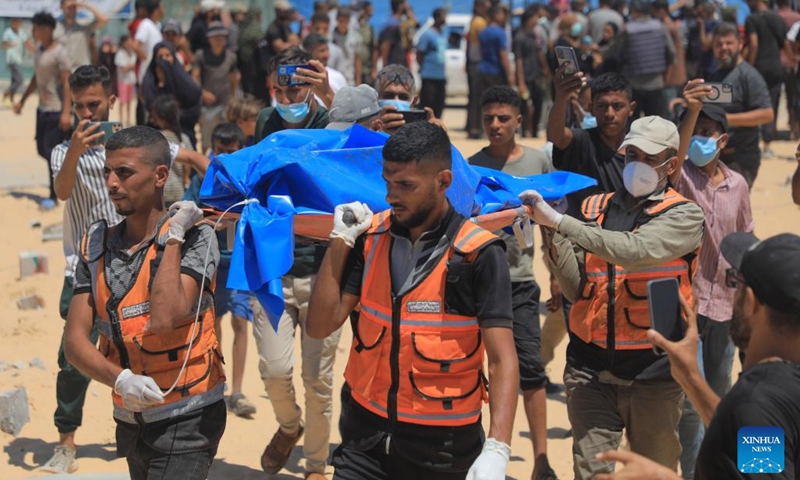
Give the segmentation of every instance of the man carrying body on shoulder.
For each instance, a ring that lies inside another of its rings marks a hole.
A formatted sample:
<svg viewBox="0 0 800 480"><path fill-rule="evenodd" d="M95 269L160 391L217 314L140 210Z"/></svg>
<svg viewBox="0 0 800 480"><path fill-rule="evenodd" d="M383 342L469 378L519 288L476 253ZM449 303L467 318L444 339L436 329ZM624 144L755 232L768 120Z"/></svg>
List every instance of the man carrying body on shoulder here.
<svg viewBox="0 0 800 480"><path fill-rule="evenodd" d="M501 231L496 234L505 242L512 286L512 300L514 340L519 361L520 388L523 394L523 402L533 445L535 463L532 478L536 480L555 479L555 474L550 467L547 455L547 428L545 383L546 378L541 356L541 330L539 320L540 289L534 277L533 266L534 244L522 248L514 236ZM521 106L522 100L517 92L506 86L496 86L488 89L483 95L482 104L484 133L491 143L469 159L471 165L495 169L516 176L526 176L537 175L553 171L552 164L543 152L516 143L516 132L522 124Z"/></svg>
<svg viewBox="0 0 800 480"><path fill-rule="evenodd" d="M458 214L445 196L452 182L450 139L442 128L425 122L415 122L400 129L383 147L383 174L387 188L386 200L393 208L373 216L369 208L358 202L336 207L334 229L309 303L309 334L321 339L337 331L360 303L360 309L353 321L354 337L342 389L341 446L332 454L336 479L374 478L461 479L503 479L509 456L519 377L512 329L511 286L502 241ZM490 428L484 444L481 422L481 406L489 394ZM483 369L485 352L488 357L488 378L492 389L487 393ZM353 214L357 224L345 223L345 211Z"/></svg>
<svg viewBox="0 0 800 480"><path fill-rule="evenodd" d="M87 376L113 388L114 417L116 424L117 455L126 457L132 480L163 478L193 480L205 479L225 428L227 412L223 397L225 387L222 360L214 329L215 318L213 296L219 254L215 233L208 225L195 226L202 218L202 212L193 202L177 202L167 211L162 198L171 160L170 146L159 131L146 127L132 127L116 133L106 142L105 183L117 213L126 218L118 225L110 228L104 220L93 224L83 237L81 256L76 271L65 336L65 353L68 361ZM91 331L95 324L100 333L99 350L91 341Z"/></svg>
<svg viewBox="0 0 800 480"><path fill-rule="evenodd" d="M723 258L732 266L726 273L725 287L735 290L734 309L729 333L734 344L747 352L742 372L733 388L721 399L704 380L697 356L699 336L695 315L687 301L680 299L687 325L684 339L673 343L651 329L648 334L653 343L667 352L673 377L685 390L707 427L697 459L696 476L698 480L726 479L735 480L753 480L766 477L766 473L754 473L760 468L753 463L747 464L756 454L743 459L739 456L740 428L757 426L778 427L782 430L784 455L780 473L772 472L768 477L783 480L796 479L800 456L797 451L800 440L800 405L796 400L800 394L800 278L800 237L793 234L780 234L761 241L751 233L738 232L728 235L722 242L720 248ZM644 478L663 480L680 480L675 473L641 456L627 452L607 452L601 455L603 461L619 461L625 465L612 475L598 475L595 480L619 480ZM753 467L753 473L741 472Z"/></svg>
<svg viewBox="0 0 800 480"><path fill-rule="evenodd" d="M537 192L524 192L520 197L534 209L532 219L545 228L546 262L558 280L566 298L573 301L568 326L570 340L567 351L567 367L564 375L568 413L573 431L574 477L589 480L594 474L613 471L613 464L594 461L599 445L619 448L625 428L631 450L675 470L680 456L678 429L684 397L682 389L670 376L668 361L654 353L647 334L650 323L646 283L662 278L680 278L680 293L692 299L692 279L703 234L704 215L701 208L669 187L668 180L678 166L679 134L674 124L660 117L645 117L634 122L622 145L626 147L623 189L613 193L596 194L584 200L580 219L558 213L545 203Z"/></svg>

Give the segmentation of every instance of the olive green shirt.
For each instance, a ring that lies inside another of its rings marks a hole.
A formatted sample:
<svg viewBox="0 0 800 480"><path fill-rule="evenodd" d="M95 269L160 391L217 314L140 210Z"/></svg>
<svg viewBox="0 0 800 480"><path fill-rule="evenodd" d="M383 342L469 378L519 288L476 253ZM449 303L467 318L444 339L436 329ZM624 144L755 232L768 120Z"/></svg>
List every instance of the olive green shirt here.
<svg viewBox="0 0 800 480"><path fill-rule="evenodd" d="M643 214L643 209L652 202L663 198L663 193L651 195L647 200L638 202L625 191L620 191L610 199L603 226L593 223L585 223L568 215L564 216L557 230L547 229L549 238L545 238L546 245L551 245L545 258L547 264L557 279L566 298L572 301L576 299L580 287L585 280L584 256L587 250L603 260L629 270L647 269L689 254L700 247L704 231L704 212L697 204L690 202L673 207L632 231L636 219Z"/></svg>

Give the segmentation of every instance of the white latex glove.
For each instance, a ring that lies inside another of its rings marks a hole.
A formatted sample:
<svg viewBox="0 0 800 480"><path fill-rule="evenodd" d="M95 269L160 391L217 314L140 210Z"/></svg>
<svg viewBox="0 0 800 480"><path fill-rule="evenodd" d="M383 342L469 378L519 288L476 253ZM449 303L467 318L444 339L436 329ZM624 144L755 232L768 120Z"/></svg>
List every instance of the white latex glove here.
<svg viewBox="0 0 800 480"><path fill-rule="evenodd" d="M114 391L122 397L124 407L130 411L138 412L156 405L164 403L164 399L159 387L151 377L140 375L136 375L129 369L124 369L118 376L115 382Z"/></svg>
<svg viewBox="0 0 800 480"><path fill-rule="evenodd" d="M551 228L557 228L564 215L558 212L547 203L539 193L533 190L527 190L518 195L523 204L531 206L533 210L531 217L537 224Z"/></svg>
<svg viewBox="0 0 800 480"><path fill-rule="evenodd" d="M185 233L203 218L203 212L193 201L180 201L171 205L169 211L170 218L169 229L169 238L175 238L182 242L184 241Z"/></svg>
<svg viewBox="0 0 800 480"><path fill-rule="evenodd" d="M372 219L373 213L367 205L360 202L353 202L347 204L339 205L335 208L334 217L334 227L330 235L330 239L337 238L341 238L350 248L354 247L356 239L370 227ZM349 212L352 216L354 223L346 223L344 217Z"/></svg>
<svg viewBox="0 0 800 480"><path fill-rule="evenodd" d="M467 473L466 480L505 480L507 464L510 456L510 446L493 438L488 438L485 443L481 453L474 462Z"/></svg>

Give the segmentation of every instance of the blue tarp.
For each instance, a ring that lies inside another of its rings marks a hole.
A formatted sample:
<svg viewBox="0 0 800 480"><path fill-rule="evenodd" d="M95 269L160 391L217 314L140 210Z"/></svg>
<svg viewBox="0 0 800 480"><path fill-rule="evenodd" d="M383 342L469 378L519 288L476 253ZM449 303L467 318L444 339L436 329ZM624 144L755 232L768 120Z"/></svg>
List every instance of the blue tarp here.
<svg viewBox="0 0 800 480"><path fill-rule="evenodd" d="M273 134L258 144L231 154L212 159L200 192L202 202L223 211L243 200L255 198L259 201L231 210L241 213L237 228L227 288L253 291L263 306L272 324L275 328L284 307L280 279L292 265L294 244L293 215L332 213L337 205L354 201L364 202L375 212L387 209L388 205L385 201L385 185L382 179L382 148L388 137L356 126L345 131L325 130L287 130ZM453 183L448 192L448 199L457 211L466 216L484 214L519 205L517 194L526 189L537 189L548 201L555 201L570 193L597 184L594 179L566 172L558 172L526 178L514 177L495 170L470 167L457 149L453 148Z"/></svg>

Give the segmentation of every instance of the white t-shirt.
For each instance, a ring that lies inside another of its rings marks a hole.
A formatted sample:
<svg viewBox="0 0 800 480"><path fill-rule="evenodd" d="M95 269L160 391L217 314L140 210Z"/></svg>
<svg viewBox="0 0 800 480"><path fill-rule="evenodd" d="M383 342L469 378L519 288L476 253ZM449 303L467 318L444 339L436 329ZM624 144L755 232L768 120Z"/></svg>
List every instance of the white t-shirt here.
<svg viewBox="0 0 800 480"><path fill-rule="evenodd" d="M140 23L136 31L135 40L141 44L147 57L141 64L139 71L139 84L143 83L144 77L152 59L154 46L163 40L160 27L149 18L145 18Z"/></svg>
<svg viewBox="0 0 800 480"><path fill-rule="evenodd" d="M131 69L130 71L123 73L121 69L127 67L135 67L137 55L133 52L129 52L123 48L119 48L115 55L115 59L114 61L119 70L118 81L123 84L130 85L136 83L136 74L135 69Z"/></svg>

